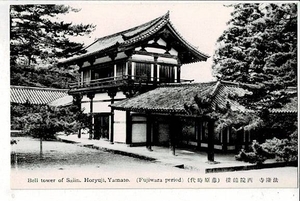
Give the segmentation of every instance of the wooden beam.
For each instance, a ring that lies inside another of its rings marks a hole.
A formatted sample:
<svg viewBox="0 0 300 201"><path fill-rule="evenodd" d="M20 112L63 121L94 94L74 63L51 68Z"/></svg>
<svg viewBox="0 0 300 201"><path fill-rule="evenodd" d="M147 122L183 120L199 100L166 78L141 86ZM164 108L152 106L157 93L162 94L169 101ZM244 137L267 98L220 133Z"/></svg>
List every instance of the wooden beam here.
<svg viewBox="0 0 300 201"><path fill-rule="evenodd" d="M75 94L77 95L73 95L73 102L76 106L77 105L79 111L81 111L81 101L83 97L83 95L81 94ZM78 132L78 138L81 138L81 127L80 125ZM82 123L80 122L79 122L80 124Z"/></svg>
<svg viewBox="0 0 300 201"><path fill-rule="evenodd" d="M226 152L227 151L228 141L228 134L227 129L228 129L227 127L225 131L224 128L221 132L222 138L223 151Z"/></svg>
<svg viewBox="0 0 300 201"><path fill-rule="evenodd" d="M212 121L208 121L208 146L207 153L208 161L210 162L214 162L214 121L210 120Z"/></svg>
<svg viewBox="0 0 300 201"><path fill-rule="evenodd" d="M95 95L94 93L88 93L87 96L90 100L90 115L91 121L89 133L89 139L92 139L93 138L94 126L93 107L93 99Z"/></svg>
<svg viewBox="0 0 300 201"><path fill-rule="evenodd" d="M181 81L180 82L181 78L181 66L177 66L177 83L180 83Z"/></svg>
<svg viewBox="0 0 300 201"><path fill-rule="evenodd" d="M170 147L173 155L176 155L177 138L178 128L179 130L179 128L177 119L172 113L169 119L169 123L170 139Z"/></svg>
<svg viewBox="0 0 300 201"><path fill-rule="evenodd" d="M146 55L146 56L159 57L172 58L177 60L179 58L175 55L167 54L156 53L141 51L133 51L133 54Z"/></svg>
<svg viewBox="0 0 300 201"><path fill-rule="evenodd" d="M151 133L152 127L151 129L152 123L152 119L151 114L147 114L146 119L147 119L146 122L147 120L146 125L146 146L149 151L152 151L152 144Z"/></svg>
<svg viewBox="0 0 300 201"><path fill-rule="evenodd" d="M130 114L130 111L126 111L126 144L131 144L132 142L132 121L131 117L132 118Z"/></svg>
<svg viewBox="0 0 300 201"><path fill-rule="evenodd" d="M114 142L114 110L111 106L111 126L110 131L111 129L110 135L111 133L110 138L110 143L113 144ZM117 90L114 88L107 91L107 92L111 99L111 104L115 103L114 102L114 97L116 96Z"/></svg>

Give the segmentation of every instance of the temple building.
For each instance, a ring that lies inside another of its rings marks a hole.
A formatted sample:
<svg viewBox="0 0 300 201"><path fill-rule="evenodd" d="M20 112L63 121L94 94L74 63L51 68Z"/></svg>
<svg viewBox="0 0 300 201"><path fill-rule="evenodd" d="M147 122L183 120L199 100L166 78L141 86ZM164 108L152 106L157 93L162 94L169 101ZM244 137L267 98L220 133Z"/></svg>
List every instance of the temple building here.
<svg viewBox="0 0 300 201"><path fill-rule="evenodd" d="M179 34L170 21L169 13L166 14L142 25L117 33L100 38L84 49L82 53L58 62L61 66L79 65L80 78L77 83L71 83L68 94L73 96L74 100L90 117L91 125L89 129L89 139L96 139L107 140L113 143L123 143L132 146L146 146L150 150L153 145L170 146L175 153L175 147L193 147L199 150L203 149L207 150L209 161L213 161L213 150L219 150L224 152L235 151L249 147L254 139L258 139L262 137L243 129L233 132L231 127L227 127L215 133L215 120L206 115L208 111L224 110L229 108L234 111L247 112L254 112L247 110L244 106L228 97L234 94L241 97L248 93L245 84L220 81L215 81L207 83L194 83L190 80L184 80L181 76L181 68L190 63L206 61L209 57L190 44ZM291 101L282 108L269 110L271 114L276 115L290 116L297 119L297 89L290 89ZM195 102L198 97L204 101L200 108ZM78 137L82 137L79 131Z"/></svg>
<svg viewBox="0 0 300 201"><path fill-rule="evenodd" d="M67 59L60 61L59 65L66 66L75 64L79 66L80 78L77 83L70 84L70 89L68 93L74 97L81 105L85 112L90 114L92 118L92 126L90 129L90 138L97 139L103 138L108 140L112 143L116 142L129 144L136 143L145 143L145 137L141 131L144 128L143 123L136 127L139 122L144 123L144 118L134 115L136 114L130 111L115 110L110 105L154 89L158 87L172 83L176 83L191 82L181 78L181 69L186 64L197 62L205 61L210 57L201 52L186 41L178 32L172 24L168 13L142 25L117 33L97 39L95 42L85 48L83 54L75 55Z"/></svg>

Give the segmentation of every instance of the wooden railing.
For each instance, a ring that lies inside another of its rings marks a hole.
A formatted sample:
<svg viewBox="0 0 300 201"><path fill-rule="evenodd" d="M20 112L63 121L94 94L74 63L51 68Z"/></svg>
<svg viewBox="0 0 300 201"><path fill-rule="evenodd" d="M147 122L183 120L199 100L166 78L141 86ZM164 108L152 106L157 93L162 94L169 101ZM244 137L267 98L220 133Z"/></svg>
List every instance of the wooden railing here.
<svg viewBox="0 0 300 201"><path fill-rule="evenodd" d="M88 81L72 83L69 84L69 88L72 89L84 88L97 87L107 87L119 85L127 84L130 82L142 84L147 84L147 85L163 83L174 83L175 81L168 78L161 78L153 77L141 76L121 75L123 76L111 77L110 77L98 79ZM181 78L180 83L185 83L189 82L190 83L194 81L195 80L186 80L182 79Z"/></svg>

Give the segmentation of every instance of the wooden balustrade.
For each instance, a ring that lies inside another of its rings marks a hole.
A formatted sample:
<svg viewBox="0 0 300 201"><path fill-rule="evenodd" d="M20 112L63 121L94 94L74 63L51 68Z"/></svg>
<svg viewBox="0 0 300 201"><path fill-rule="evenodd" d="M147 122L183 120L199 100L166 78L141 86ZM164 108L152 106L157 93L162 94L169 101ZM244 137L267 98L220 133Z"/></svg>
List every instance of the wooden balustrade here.
<svg viewBox="0 0 300 201"><path fill-rule="evenodd" d="M159 82L156 77L138 76L126 75L122 75L122 76L97 79L88 81L72 83L69 84L69 88L72 90L73 89L89 88L96 87L112 87L118 85L124 85L129 83L129 81L134 81L134 83L136 83L150 85L162 83L174 83L174 81L169 79L170 78L159 78ZM186 80L180 79L181 83L190 83L194 81L195 80Z"/></svg>

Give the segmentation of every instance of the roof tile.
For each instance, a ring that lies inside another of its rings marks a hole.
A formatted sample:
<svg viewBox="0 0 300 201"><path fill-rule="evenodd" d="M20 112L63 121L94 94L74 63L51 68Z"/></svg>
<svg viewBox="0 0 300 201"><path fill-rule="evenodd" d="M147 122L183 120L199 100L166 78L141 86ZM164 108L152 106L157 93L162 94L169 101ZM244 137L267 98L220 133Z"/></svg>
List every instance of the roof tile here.
<svg viewBox="0 0 300 201"><path fill-rule="evenodd" d="M67 91L69 90L65 89L45 88L34 87L20 86L11 86L10 89L10 99L11 103L19 103L23 104L27 102L31 104L38 104L38 105L42 104L47 104L59 98L61 98L65 96L68 96Z"/></svg>
<svg viewBox="0 0 300 201"><path fill-rule="evenodd" d="M215 82L203 83L181 84L174 84L157 88L153 90L134 97L129 99L124 100L116 103L110 106L119 110L126 110L138 112L154 112L169 113L167 112L185 113L184 104L190 105L195 104L194 98L197 94L199 97L203 97L212 96L212 102L211 107L215 108L217 104L219 108L225 108L228 101L233 111L252 112L237 101L236 101L227 97L233 95L241 97L248 93L252 93L251 92L243 88L241 84L219 81L213 81ZM276 113L297 113L298 107L297 101L297 97L292 98L290 103L286 104L283 108L270 110L271 112Z"/></svg>

